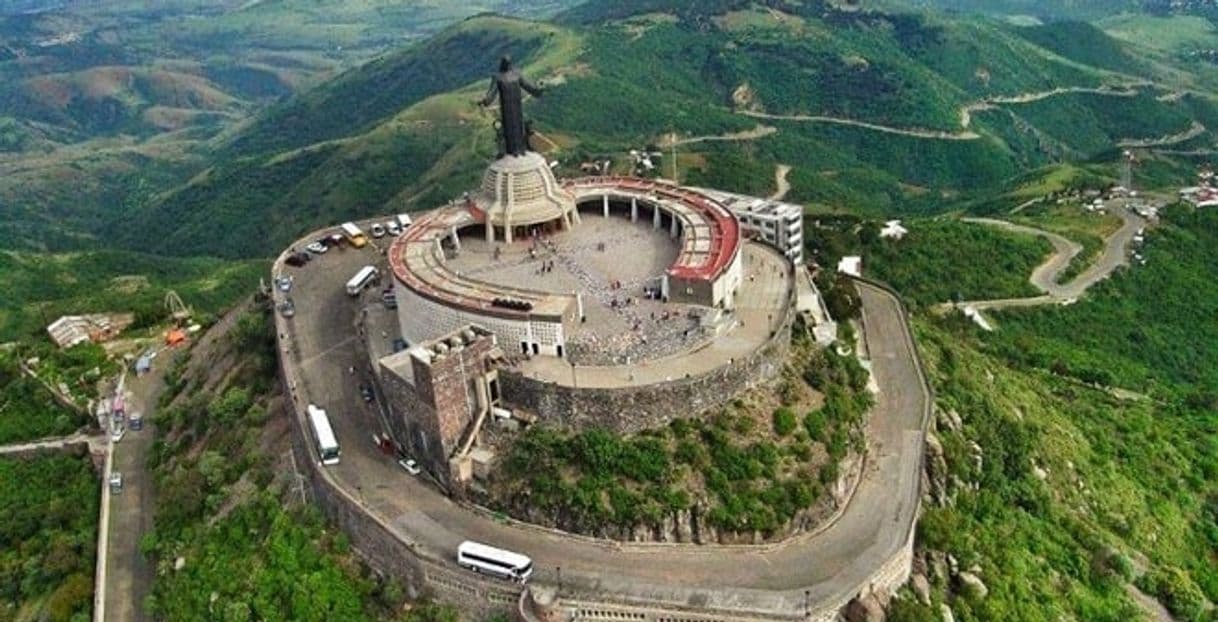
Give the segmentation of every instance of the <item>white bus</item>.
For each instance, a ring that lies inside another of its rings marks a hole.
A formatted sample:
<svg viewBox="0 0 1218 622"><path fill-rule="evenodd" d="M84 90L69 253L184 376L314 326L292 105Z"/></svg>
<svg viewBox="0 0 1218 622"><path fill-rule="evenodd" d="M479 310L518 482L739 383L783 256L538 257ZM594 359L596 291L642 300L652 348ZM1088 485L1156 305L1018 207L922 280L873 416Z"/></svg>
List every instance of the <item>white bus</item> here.
<svg viewBox="0 0 1218 622"><path fill-rule="evenodd" d="M346 292L351 296L358 296L364 288L378 276L380 272L373 266L370 265L362 267L351 280L346 283Z"/></svg>
<svg viewBox="0 0 1218 622"><path fill-rule="evenodd" d="M351 245L356 248L361 248L367 244L367 239L363 231L352 222L346 222L341 225L340 228L344 236Z"/></svg>
<svg viewBox="0 0 1218 622"><path fill-rule="evenodd" d="M532 575L533 565L531 559L526 556L486 545L470 541L463 541L458 548L458 565L476 572L483 572L524 583Z"/></svg>
<svg viewBox="0 0 1218 622"><path fill-rule="evenodd" d="M324 410L312 404L308 404L307 411L317 443L317 448L322 464L327 466L334 465L339 463L340 450L335 436L329 422L327 414Z"/></svg>

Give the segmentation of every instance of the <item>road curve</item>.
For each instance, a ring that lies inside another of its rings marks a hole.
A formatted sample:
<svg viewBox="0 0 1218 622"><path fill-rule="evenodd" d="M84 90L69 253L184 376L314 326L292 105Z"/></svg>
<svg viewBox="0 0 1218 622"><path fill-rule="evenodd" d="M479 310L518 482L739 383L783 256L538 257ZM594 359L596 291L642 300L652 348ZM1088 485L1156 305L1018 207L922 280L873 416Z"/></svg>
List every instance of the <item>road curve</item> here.
<svg viewBox="0 0 1218 622"><path fill-rule="evenodd" d="M963 221L999 227L1009 231L1042 236L1049 240L1054 246L1054 253L1033 271L1028 281L1041 291L1042 295L1022 298L977 300L960 302L948 305L956 307L969 307L979 310L1012 307L1022 307L1058 303L1080 297L1092 286L1111 275L1116 268L1128 264L1128 248L1134 236L1145 227L1146 221L1129 210L1123 202L1112 202L1109 206L1123 222L1121 228L1106 240L1104 251L1098 260L1069 282L1064 284L1057 283L1057 278L1082 249L1081 245L1062 236L1048 231L995 219L981 218L964 218Z"/></svg>
<svg viewBox="0 0 1218 622"><path fill-rule="evenodd" d="M554 585L561 575L562 597L746 614L764 618L802 618L806 610L840 606L872 582L878 571L909 551L920 498L921 458L932 397L915 351L904 308L894 293L859 281L866 336L879 393L868 427L867 469L854 496L839 518L822 531L773 545L733 546L622 543L579 537L498 520L463 507L419 479L409 477L373 446L370 436L381 429L377 412L363 406L355 387L367 365L352 329L363 307L343 292L343 281L361 265L379 257L374 252L349 250L329 252L295 274L296 317L290 321L277 317L280 352L287 352L283 364L296 404L318 403L330 412L343 453L341 463L327 469L328 476L388 526L392 534L428 558L451 566L458 543L469 538L524 552L536 561L535 581Z"/></svg>

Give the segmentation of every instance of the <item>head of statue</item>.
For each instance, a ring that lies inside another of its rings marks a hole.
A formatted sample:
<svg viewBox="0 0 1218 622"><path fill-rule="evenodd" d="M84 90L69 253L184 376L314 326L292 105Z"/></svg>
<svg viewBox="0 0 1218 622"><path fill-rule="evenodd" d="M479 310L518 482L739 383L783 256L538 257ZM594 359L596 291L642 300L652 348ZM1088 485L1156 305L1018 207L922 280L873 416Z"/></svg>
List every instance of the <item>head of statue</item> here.
<svg viewBox="0 0 1218 622"><path fill-rule="evenodd" d="M512 67L512 60L510 55L505 55L501 57L499 65L499 71L504 72L509 71Z"/></svg>

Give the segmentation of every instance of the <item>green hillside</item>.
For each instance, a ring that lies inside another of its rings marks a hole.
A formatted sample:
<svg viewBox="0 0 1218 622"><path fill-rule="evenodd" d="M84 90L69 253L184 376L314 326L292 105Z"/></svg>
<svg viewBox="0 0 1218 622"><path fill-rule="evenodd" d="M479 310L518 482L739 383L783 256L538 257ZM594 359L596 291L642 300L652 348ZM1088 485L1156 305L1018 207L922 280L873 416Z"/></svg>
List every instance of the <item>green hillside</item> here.
<svg viewBox="0 0 1218 622"><path fill-rule="evenodd" d="M150 198L137 206L157 252L266 256L301 233L353 217L429 207L468 190L494 147L489 125L494 115L473 106L500 53L512 53L528 75L549 85L545 97L526 103L543 148L570 175L588 157L623 158L626 151L676 138L746 132L762 125L777 128L758 139L682 146L676 173L696 183L752 192L770 190L775 165L791 165L792 199L820 206L875 214L943 211L988 194L1028 171L1063 162L1094 160L1103 169L1123 141L1174 140L1199 149L1212 144L1213 105L1207 94L1168 97L1175 83L1192 75L1165 57L1144 62L1142 51L1087 24L1072 21L1025 28L984 17L839 11L823 3L772 2L764 8L742 0L689 4L672 0L586 5L563 14L556 25L480 15L447 29L427 43L385 55L269 109L219 143L211 166L177 189ZM130 232L112 231L109 236L134 245ZM205 241L222 230L224 242Z"/></svg>
<svg viewBox="0 0 1218 622"><path fill-rule="evenodd" d="M0 300L0 342L40 334L48 321L64 314L99 312L135 312L138 325L166 319L168 313L163 305L164 294L171 288L198 312L217 313L252 292L266 269L266 262L256 260L235 262L206 258L168 258L122 251L98 251L85 253L53 254L0 252L0 290L6 293Z"/></svg>

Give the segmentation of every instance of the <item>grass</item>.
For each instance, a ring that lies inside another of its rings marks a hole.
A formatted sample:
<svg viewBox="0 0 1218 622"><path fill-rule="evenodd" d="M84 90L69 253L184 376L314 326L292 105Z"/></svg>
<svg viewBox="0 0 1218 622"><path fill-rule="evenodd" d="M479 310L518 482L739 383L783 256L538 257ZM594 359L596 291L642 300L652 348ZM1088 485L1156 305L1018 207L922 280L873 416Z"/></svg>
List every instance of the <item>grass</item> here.
<svg viewBox="0 0 1218 622"><path fill-rule="evenodd" d="M1199 48L1204 49L1218 46L1218 33L1213 24L1203 17L1184 15L1164 17L1133 13L1125 13L1100 20L1098 24L1106 33L1114 38L1143 47L1168 52L1181 52Z"/></svg>

